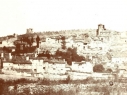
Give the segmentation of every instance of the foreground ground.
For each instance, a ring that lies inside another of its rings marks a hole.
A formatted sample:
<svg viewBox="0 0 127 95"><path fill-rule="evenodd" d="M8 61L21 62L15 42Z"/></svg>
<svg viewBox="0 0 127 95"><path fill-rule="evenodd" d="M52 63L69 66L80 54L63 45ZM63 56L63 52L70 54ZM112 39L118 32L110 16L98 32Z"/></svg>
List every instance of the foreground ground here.
<svg viewBox="0 0 127 95"><path fill-rule="evenodd" d="M0 75L0 94L0 95L4 94L2 95L116 95L114 94L121 95L127 95L127 83L123 82L114 82L113 80L113 85L111 85L109 84L109 80L96 80L96 81L91 78L80 81L79 80L73 81L69 79L60 81L51 81L44 79L30 77L26 77L22 78L18 76L14 76L16 77L9 75L10 76L4 75Z"/></svg>

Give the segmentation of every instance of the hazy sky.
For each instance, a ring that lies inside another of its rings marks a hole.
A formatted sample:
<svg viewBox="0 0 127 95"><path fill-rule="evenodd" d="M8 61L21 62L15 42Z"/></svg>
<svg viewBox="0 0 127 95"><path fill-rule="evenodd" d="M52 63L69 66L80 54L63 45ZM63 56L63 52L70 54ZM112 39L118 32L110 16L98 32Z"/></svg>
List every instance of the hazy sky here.
<svg viewBox="0 0 127 95"><path fill-rule="evenodd" d="M91 28L92 29L96 29L98 24L104 24L107 29L115 30L120 31L127 31L127 0L0 0L0 32L1 32L0 36L11 34L15 33L20 34L26 33L26 29L29 28L34 28L32 29L36 32L43 31L60 30L77 29L87 29Z"/></svg>

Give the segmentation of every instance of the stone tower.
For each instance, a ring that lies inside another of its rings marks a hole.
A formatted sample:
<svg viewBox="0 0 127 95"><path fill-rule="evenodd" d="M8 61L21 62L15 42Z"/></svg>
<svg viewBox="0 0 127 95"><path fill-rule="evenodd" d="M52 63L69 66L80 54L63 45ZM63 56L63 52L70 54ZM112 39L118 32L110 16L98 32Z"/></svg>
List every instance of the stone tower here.
<svg viewBox="0 0 127 95"><path fill-rule="evenodd" d="M30 28L26 30L26 34L31 33L33 33L33 29L31 28Z"/></svg>
<svg viewBox="0 0 127 95"><path fill-rule="evenodd" d="M96 32L96 36L99 36L101 31L102 33L105 29L106 30L104 25L103 24L99 24L98 27L97 31Z"/></svg>

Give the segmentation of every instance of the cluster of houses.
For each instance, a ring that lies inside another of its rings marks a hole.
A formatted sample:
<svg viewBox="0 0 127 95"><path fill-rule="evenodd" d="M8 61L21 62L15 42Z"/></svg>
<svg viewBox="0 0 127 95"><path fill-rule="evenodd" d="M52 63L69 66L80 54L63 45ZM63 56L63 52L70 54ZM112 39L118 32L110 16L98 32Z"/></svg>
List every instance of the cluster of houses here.
<svg viewBox="0 0 127 95"><path fill-rule="evenodd" d="M66 79L68 74L69 76L70 74L70 78L73 79L84 79L88 77L92 77L93 75L94 79L96 77L101 78L101 77L105 78L106 77L107 79L109 74L100 74L100 76L94 76L98 73L94 73L93 70L94 64L93 64L90 62L85 62L87 61L81 62L72 62L72 66L68 65L66 61L61 59L62 60L57 60L53 59L49 61L50 60L46 60L46 58L39 58L35 56L36 57L30 58L27 56L25 58L26 61L21 63L20 61L18 62L14 62L10 60L11 61L7 60L9 61L5 60L3 60L3 66L2 71L6 74L12 74L16 75L31 76L44 77L46 75L49 77L51 77L53 74L55 79L55 76L60 75L60 78L66 75ZM121 62L121 64L124 59L118 60L118 58L116 63L116 59L112 58L112 63L105 64L108 66L106 67L115 68L115 64ZM119 69L119 74L123 76L126 72L126 68L127 66L121 65L120 65L118 69ZM4 56L3 53L1 59ZM13 57L9 57L10 59ZM11 56L10 54L7 55ZM65 80L65 77L64 78Z"/></svg>
<svg viewBox="0 0 127 95"><path fill-rule="evenodd" d="M125 44L127 40L127 39L125 36L125 34L123 33L112 32L106 29L104 25L100 24L99 24L95 34L92 37L87 34L83 34L82 36L78 36L74 37L75 36L69 36L65 38L66 46L67 48L72 47L70 48L76 47L77 49L77 54L80 55L84 56L85 58L87 57L92 60L88 62L72 62L72 66L68 66L66 61L64 60L59 61L57 60L53 61L55 60L48 61L50 60L46 60L43 58L37 58L37 54L36 53L40 53L43 50L50 50L50 51L53 55L57 49L62 47L61 46L62 39L60 39L60 36L48 37L44 38L39 35L41 40L40 39L39 46L36 50L36 51L34 58L29 58L31 57L27 56L26 57L27 62L21 64L17 62L18 63L14 63L11 61L3 60L3 70L24 70L34 73L38 73L42 74L46 73L59 74L64 74L69 70L79 72L88 72L92 73L93 71L93 66L98 63L99 63L99 58L98 60L97 56L102 56L106 55L109 50L111 49L113 50L115 46L114 47L114 43L118 43L116 41L116 39L122 40ZM112 64L116 64L118 65L123 64L127 62L127 58L125 54L124 55L125 51L123 54L119 55L119 53L113 55L112 54L110 62L108 59L108 62L105 58L101 58L108 63L112 63L110 65L111 69ZM14 35L6 37L5 39L1 41L0 46L0 47L4 47L4 46L8 47L12 47L16 48L15 44L14 46L14 41L18 40L18 38L16 34L14 34ZM29 28L31 29L27 29L27 34L32 33L33 33L33 29ZM10 52L8 55L10 60L12 59L12 56ZM4 53L1 53L1 58L4 58ZM36 40L32 45L32 46L36 46ZM36 34L33 38L35 38ZM11 51L15 51L14 49ZM123 69L123 66L122 68L119 69ZM126 46L127 45L123 46L126 47ZM117 44L116 45L117 47ZM125 71L125 68L124 69Z"/></svg>
<svg viewBox="0 0 127 95"><path fill-rule="evenodd" d="M58 60L60 61L53 59L55 60L49 60L51 61L44 59L46 58L36 58L38 57L29 58L28 55L26 58L26 62L19 63L21 62L19 61L20 62L15 62L11 61L3 60L3 66L2 71L6 74L19 75L28 76L43 77L47 75L48 77L52 77L54 74L54 79L56 75L59 78L63 77L65 80L69 74L69 72L75 72L88 73L92 73L93 71L93 65L89 62L73 62L71 66L67 64L68 63L64 60ZM75 76L74 74L73 78L73 80ZM82 77L84 76L79 76ZM84 78L86 78L85 76Z"/></svg>

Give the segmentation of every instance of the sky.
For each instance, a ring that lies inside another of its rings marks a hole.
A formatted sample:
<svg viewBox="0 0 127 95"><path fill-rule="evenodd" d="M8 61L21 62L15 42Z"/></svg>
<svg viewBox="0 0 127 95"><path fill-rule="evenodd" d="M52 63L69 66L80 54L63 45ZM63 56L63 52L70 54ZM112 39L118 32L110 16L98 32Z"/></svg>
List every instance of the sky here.
<svg viewBox="0 0 127 95"><path fill-rule="evenodd" d="M29 28L33 28L34 33L35 32L52 31L66 30L77 29L97 29L98 24L104 24L106 29L109 29L119 31L127 31L127 0L0 0L0 36L4 36L16 33L17 34L22 34L26 33L26 29Z"/></svg>

